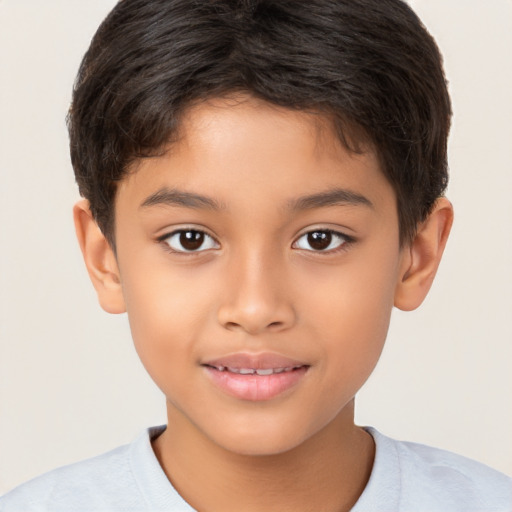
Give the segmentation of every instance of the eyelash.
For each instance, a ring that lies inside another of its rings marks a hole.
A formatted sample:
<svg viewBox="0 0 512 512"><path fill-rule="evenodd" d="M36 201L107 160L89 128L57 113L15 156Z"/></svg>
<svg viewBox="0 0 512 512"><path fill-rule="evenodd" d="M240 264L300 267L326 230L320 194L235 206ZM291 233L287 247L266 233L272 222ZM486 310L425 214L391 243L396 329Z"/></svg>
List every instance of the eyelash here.
<svg viewBox="0 0 512 512"><path fill-rule="evenodd" d="M172 238L177 235L182 235L188 233L194 233L209 239L215 244L219 245L216 239L204 231L200 229L190 228L182 228L158 237L157 241L162 243L168 251L174 254L185 254L189 255L194 254L198 254L213 247L208 247L208 249L196 250L179 250L173 249L170 245L168 241ZM198 248L200 248L204 243L203 241Z"/></svg>
<svg viewBox="0 0 512 512"><path fill-rule="evenodd" d="M312 253L333 254L346 250L348 247L356 241L355 238L340 232L330 229L323 229L319 228L310 230L304 233L299 237L296 240L292 245L292 247L296 246L302 238L307 237L316 233L317 234L329 235L333 238L337 238L340 242L339 246L329 249L321 249L317 250L298 248ZM329 244L331 246L332 239Z"/></svg>
<svg viewBox="0 0 512 512"><path fill-rule="evenodd" d="M349 246L355 242L355 238L340 232L330 229L314 229L301 234L293 243L291 247L313 253L334 254L346 250ZM185 254L190 255L197 254L216 247L209 247L205 249L200 249L204 244L205 238L210 239L213 244L219 246L219 242L213 237L201 229L187 228L182 228L163 235L158 237L157 241L163 244L168 251L174 254ZM296 247L300 240L316 233L317 234L329 235L331 237L337 238L340 242L338 246L330 249L327 248L333 242L330 240L326 249L308 249L301 247ZM196 250L176 250L170 246L169 241L172 237L179 235L181 236L187 233L194 233L204 238Z"/></svg>

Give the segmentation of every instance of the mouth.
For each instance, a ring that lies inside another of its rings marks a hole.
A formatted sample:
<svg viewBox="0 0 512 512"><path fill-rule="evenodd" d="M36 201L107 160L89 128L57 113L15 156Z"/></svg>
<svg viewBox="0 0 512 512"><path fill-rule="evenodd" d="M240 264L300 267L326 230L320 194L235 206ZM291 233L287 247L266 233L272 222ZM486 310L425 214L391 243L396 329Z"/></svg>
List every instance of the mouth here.
<svg viewBox="0 0 512 512"><path fill-rule="evenodd" d="M308 372L310 365L273 354L252 355L246 354L234 354L213 361L209 361L201 365L205 370L210 380L217 388L231 396L241 400L254 401L267 401L277 397L297 386Z"/></svg>
<svg viewBox="0 0 512 512"><path fill-rule="evenodd" d="M308 365L300 365L288 367L266 368L241 368L221 366L216 366L204 365L221 372L228 372L243 375L251 375L266 376L276 374L286 373L296 371Z"/></svg>

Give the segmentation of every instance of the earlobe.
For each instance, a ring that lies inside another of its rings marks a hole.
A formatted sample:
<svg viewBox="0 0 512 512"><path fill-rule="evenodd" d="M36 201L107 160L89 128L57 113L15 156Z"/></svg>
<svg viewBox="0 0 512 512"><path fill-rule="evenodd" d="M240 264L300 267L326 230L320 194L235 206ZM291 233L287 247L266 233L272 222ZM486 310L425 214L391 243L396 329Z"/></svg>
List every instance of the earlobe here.
<svg viewBox="0 0 512 512"><path fill-rule="evenodd" d="M99 228L91 213L88 200L81 200L74 205L73 212L76 233L86 266L93 285L96 290L101 307L109 313L118 314L126 311L122 290L120 276L116 258L113 250L104 235Z"/></svg>
<svg viewBox="0 0 512 512"><path fill-rule="evenodd" d="M453 208L451 204L446 198L442 197L437 202L429 217L420 225L414 239L409 246L403 249L402 259L399 278L395 291L394 306L402 310L407 311L416 309L424 300L433 282L449 235L453 220Z"/></svg>

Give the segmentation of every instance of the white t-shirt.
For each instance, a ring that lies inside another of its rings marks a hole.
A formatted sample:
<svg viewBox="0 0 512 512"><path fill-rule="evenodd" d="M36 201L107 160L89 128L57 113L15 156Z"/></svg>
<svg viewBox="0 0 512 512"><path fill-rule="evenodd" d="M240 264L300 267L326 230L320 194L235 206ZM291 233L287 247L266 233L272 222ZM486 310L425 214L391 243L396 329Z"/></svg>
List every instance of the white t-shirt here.
<svg viewBox="0 0 512 512"><path fill-rule="evenodd" d="M512 512L512 479L484 465L452 453L418 444L393 440L370 428L366 428L376 442L376 454L370 480L351 512ZM0 498L0 512L73 512L77 511L98 512L132 512L151 511L194 512L172 486L155 457L150 440L162 432L165 427L154 427L145 431L133 442L102 455L52 471L18 487Z"/></svg>

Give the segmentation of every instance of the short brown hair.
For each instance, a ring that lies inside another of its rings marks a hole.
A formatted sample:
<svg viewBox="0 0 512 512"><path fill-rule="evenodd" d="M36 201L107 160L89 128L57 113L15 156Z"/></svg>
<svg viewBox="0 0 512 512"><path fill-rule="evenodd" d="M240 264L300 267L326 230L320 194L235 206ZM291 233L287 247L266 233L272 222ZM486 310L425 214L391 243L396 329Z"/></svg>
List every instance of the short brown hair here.
<svg viewBox="0 0 512 512"><path fill-rule="evenodd" d="M117 182L121 180L134 160L159 154L172 140L180 125L180 118L191 103L237 91L245 91L268 102L285 107L324 113L334 120L336 129L343 141L365 139L376 149L385 174L396 191L401 243L413 237L418 223L425 219L447 186L447 138L450 126L451 108L439 51L433 39L411 9L402 0L124 0L118 3L99 28L82 62L75 85L68 121L72 162L80 192L90 203L93 215L110 242L114 244L114 202Z"/></svg>

